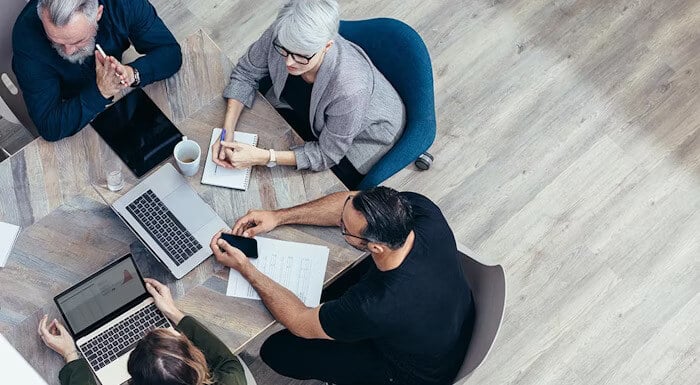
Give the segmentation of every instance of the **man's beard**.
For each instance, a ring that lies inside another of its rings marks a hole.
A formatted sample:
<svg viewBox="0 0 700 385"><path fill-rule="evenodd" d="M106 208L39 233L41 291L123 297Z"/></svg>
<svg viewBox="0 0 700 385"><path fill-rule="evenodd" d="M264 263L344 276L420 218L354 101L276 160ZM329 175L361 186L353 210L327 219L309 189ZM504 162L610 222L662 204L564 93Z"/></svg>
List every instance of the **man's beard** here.
<svg viewBox="0 0 700 385"><path fill-rule="evenodd" d="M96 48L96 36L100 26L96 23L94 25L94 34L91 38L89 43L85 47L81 48L71 55L68 55L62 50L60 45L53 43L52 44L53 47L62 58L74 64L82 65L87 58L93 55Z"/></svg>
<svg viewBox="0 0 700 385"><path fill-rule="evenodd" d="M60 45L56 44L52 44L53 47L62 58L74 64L78 64L82 65L86 59L94 54L96 42L94 35L90 40L89 44L82 48L81 48L71 55L67 55L62 49Z"/></svg>

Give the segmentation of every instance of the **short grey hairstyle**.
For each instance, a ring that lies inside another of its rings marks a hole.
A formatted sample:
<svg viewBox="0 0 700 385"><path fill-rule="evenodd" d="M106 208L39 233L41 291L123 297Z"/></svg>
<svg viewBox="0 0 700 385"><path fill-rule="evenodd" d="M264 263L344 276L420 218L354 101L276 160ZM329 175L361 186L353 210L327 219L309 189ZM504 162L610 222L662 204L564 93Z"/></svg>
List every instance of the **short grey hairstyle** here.
<svg viewBox="0 0 700 385"><path fill-rule="evenodd" d="M92 21L96 19L98 9L99 5L98 0L39 0L37 4L37 12L41 18L43 10L47 10L50 22L58 27L62 27L68 24L76 13L83 13L88 19Z"/></svg>
<svg viewBox="0 0 700 385"><path fill-rule="evenodd" d="M337 37L339 25L339 12L337 0L290 0L279 12L275 23L275 35L282 46L292 52L304 55L311 55L321 50L328 41Z"/></svg>

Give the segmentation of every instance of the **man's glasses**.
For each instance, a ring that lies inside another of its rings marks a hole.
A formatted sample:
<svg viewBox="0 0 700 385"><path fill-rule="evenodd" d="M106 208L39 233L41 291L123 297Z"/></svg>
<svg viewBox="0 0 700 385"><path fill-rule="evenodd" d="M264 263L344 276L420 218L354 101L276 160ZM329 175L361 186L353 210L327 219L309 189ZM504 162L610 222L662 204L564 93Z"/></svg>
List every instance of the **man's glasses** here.
<svg viewBox="0 0 700 385"><path fill-rule="evenodd" d="M343 217L344 211L347 204L349 200L353 198L353 196L352 195L347 197L345 202L344 203L343 208L341 212L340 223L341 234L344 236L347 236L362 240L366 242L374 242L371 240L363 237L357 236L347 232L347 230L344 224Z"/></svg>
<svg viewBox="0 0 700 385"><path fill-rule="evenodd" d="M299 64L303 65L307 65L310 61L317 53L312 54L311 56L307 56L291 52L286 49L276 41L273 41L273 45L275 49L281 56L286 57L291 56L294 61Z"/></svg>

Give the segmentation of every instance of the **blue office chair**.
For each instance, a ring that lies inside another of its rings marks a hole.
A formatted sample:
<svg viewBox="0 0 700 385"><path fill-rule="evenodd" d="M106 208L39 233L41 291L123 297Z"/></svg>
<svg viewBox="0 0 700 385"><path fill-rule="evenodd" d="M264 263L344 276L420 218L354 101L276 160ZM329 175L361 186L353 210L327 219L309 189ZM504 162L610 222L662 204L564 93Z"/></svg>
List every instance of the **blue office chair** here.
<svg viewBox="0 0 700 385"><path fill-rule="evenodd" d="M394 87L404 102L407 118L405 129L402 135L390 151L385 154L370 170L359 185L359 189L367 189L378 185L414 161L419 169L424 170L430 167L433 157L425 152L433 143L436 133L436 125L432 68L429 52L420 36L413 28L399 20L387 18L378 18L358 21L341 21L339 32L341 36L361 47L371 59L375 65Z"/></svg>

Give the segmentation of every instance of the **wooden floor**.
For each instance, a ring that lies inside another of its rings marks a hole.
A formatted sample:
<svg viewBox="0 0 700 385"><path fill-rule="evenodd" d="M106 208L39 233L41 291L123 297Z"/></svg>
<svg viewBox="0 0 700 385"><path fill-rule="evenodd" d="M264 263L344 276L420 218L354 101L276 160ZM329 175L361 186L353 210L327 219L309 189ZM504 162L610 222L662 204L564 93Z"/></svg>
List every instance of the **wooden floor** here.
<svg viewBox="0 0 700 385"><path fill-rule="evenodd" d="M410 23L424 37L434 64L438 136L432 150L437 162L429 172L405 170L389 183L393 187L418 191L435 200L445 212L459 240L491 262L505 265L508 277L508 303L502 331L491 355L466 384L691 384L700 380L699 349L700 279L698 275L700 244L700 3L696 0L554 0L484 0L468 1L446 0L342 0L342 18L395 17ZM167 23L181 38L202 26L234 61L271 22L281 1L152 1ZM275 376L257 358L254 345L242 355L251 363L260 385L294 383Z"/></svg>
<svg viewBox="0 0 700 385"><path fill-rule="evenodd" d="M697 384L700 378L700 293L700 93L700 2L696 0L526 0L434 0L342 0L342 18L396 17L410 23L424 37L434 64L438 136L431 150L437 159L431 171L404 170L388 183L395 188L419 191L439 203L460 241L479 253L486 262L504 264L508 278L508 301L503 327L492 354L465 384L661 384L670 385ZM236 60L273 20L281 1L202 0L151 0L165 21L180 39L202 27L231 58ZM250 365L260 384L319 384L281 379L258 360L256 342L241 354Z"/></svg>

